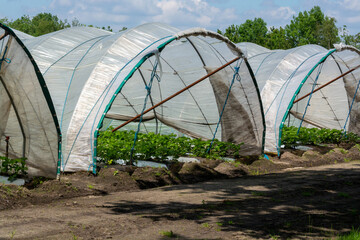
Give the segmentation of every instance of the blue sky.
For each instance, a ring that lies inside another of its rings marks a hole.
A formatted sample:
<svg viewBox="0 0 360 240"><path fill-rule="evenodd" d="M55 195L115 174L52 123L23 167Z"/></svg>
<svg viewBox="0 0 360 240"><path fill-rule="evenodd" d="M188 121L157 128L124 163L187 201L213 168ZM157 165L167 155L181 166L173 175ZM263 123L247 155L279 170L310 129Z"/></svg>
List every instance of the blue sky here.
<svg viewBox="0 0 360 240"><path fill-rule="evenodd" d="M267 22L268 27L275 26L275 27L284 26L291 21L293 14L297 15L300 11L309 10L316 5L320 6L323 12L327 15L336 18L338 28L346 24L350 34L355 34L360 32L360 0L252 0L248 1L242 0L0 0L0 18L6 17L10 19L15 19L24 15L33 16L41 12L49 12L56 15L62 19L66 19L70 20L77 18L81 23L99 26L110 26L115 30L119 30L124 26L130 28L148 22L164 22L183 30L184 29L194 27L203 27L210 30L223 29L232 24L241 24L247 19L253 19L256 17L261 17Z"/></svg>

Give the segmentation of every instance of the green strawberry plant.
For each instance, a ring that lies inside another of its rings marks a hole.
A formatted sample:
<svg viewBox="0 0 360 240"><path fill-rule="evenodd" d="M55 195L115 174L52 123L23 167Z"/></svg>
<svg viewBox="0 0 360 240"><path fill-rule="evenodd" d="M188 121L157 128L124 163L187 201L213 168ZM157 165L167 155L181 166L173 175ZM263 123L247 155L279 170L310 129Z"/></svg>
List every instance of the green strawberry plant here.
<svg viewBox="0 0 360 240"><path fill-rule="evenodd" d="M236 144L214 140L211 151L207 151L211 143L211 140L206 141L199 139L192 139L184 136L178 137L174 134L167 135L163 135L152 133L139 133L137 137L138 137L134 150L133 160L141 160L164 161L175 160L182 156L188 156L201 157L215 159L228 156L239 157L239 151L242 144ZM117 131L113 133L110 129L101 132L98 138L97 155L98 153L99 160L108 164L114 162L118 159L122 159L126 161L130 160L130 155L134 140L135 135L135 131Z"/></svg>
<svg viewBox="0 0 360 240"><path fill-rule="evenodd" d="M0 174L9 176L9 180L11 181L14 180L21 175L26 175L28 169L25 162L26 159L24 158L11 159L7 157L0 156Z"/></svg>
<svg viewBox="0 0 360 240"><path fill-rule="evenodd" d="M293 126L288 127L284 126L282 133L282 144L284 144L286 148L293 147L297 145L306 145L329 144L352 143L356 143L360 142L360 137L355 134L350 132L346 134L341 130L331 129L327 129L309 128L301 127L298 134L298 128Z"/></svg>

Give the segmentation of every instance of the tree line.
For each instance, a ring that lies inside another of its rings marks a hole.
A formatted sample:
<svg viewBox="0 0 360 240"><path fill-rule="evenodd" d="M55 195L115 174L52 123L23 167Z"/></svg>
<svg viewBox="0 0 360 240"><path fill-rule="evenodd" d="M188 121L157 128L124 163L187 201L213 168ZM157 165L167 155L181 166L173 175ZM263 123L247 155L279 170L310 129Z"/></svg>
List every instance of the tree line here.
<svg viewBox="0 0 360 240"><path fill-rule="evenodd" d="M224 31L218 30L219 33L227 37L232 41L236 43L241 42L251 42L272 49L287 49L308 44L315 44L320 45L328 49L333 48L333 44L341 41L348 45L351 45L360 48L360 33L353 35L349 35L346 26L339 28L336 25L336 19L325 15L319 6L315 6L309 11L300 12L297 16L294 15L290 23L283 27L276 28L272 27L268 28L266 22L261 18L256 18L253 20L247 20L243 23L239 25L232 25L225 29Z"/></svg>
<svg viewBox="0 0 360 240"><path fill-rule="evenodd" d="M294 15L290 23L283 27L276 28L272 27L268 28L266 22L261 18L256 18L253 20L247 20L243 23L239 25L234 24L226 28L224 31L218 30L219 33L227 37L232 41L236 43L241 42L251 42L272 49L287 49L308 44L315 44L320 45L328 49L333 48L333 44L341 41L348 45L351 45L360 48L360 33L353 35L349 34L346 25L339 28L336 25L336 19L325 15L319 6L315 6L309 11L299 12L297 16ZM15 20L10 20L7 18L0 19L0 21L10 27L33 36L38 36L66 28L81 26L85 26L94 27L93 25L85 25L79 22L76 18L69 22L66 20L60 20L57 16L50 13L40 13L31 18L27 14ZM113 32L113 30L110 26L104 27L95 27ZM127 30L124 26L120 31Z"/></svg>
<svg viewBox="0 0 360 240"><path fill-rule="evenodd" d="M63 20L59 19L56 15L52 15L51 13L40 13L35 16L31 18L31 17L27 15L23 15L23 16L15 20L9 20L8 18L4 18L0 19L0 22L12 28L36 37L49 33L63 29L73 27L84 26L100 28L111 32L114 30L110 26L104 27L99 27L92 25L87 25L80 23L78 19L74 19L69 23L67 19ZM126 30L128 28L124 27L120 31Z"/></svg>

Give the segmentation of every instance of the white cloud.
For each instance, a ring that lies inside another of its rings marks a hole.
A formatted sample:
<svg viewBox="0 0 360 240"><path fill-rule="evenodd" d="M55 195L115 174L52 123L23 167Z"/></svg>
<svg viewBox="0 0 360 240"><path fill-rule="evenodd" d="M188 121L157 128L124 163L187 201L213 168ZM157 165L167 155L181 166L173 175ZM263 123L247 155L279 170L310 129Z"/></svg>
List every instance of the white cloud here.
<svg viewBox="0 0 360 240"><path fill-rule="evenodd" d="M355 17L350 17L345 20L349 23L360 23L360 16L353 16Z"/></svg>
<svg viewBox="0 0 360 240"><path fill-rule="evenodd" d="M274 3L274 1L264 1L261 7L262 10L257 11L255 10L251 10L245 13L245 19L247 19L262 18L267 24L268 28L275 26L274 27L284 26L289 23L293 16L297 14L296 11L289 6L279 6Z"/></svg>
<svg viewBox="0 0 360 240"><path fill-rule="evenodd" d="M343 5L346 8L351 10L360 11L360 0L344 0Z"/></svg>
<svg viewBox="0 0 360 240"><path fill-rule="evenodd" d="M337 26L347 25L351 33L354 34L360 31L359 17L360 7L360 0L293 0L289 1L261 0L252 0L249 2L235 0L125 0L51 0L52 2L47 7L39 9L39 6L34 6L34 9L30 11L28 6L20 12L22 12L18 17L24 14L34 15L40 12L50 12L57 15L61 18L71 20L76 17L81 23L99 26L106 26L110 25L115 31L125 26L130 28L148 22L163 22L178 28L183 29L194 27L204 27L211 30L224 29L232 24L242 24L246 19L263 18L267 23L268 27L275 26L275 27L284 26L289 23L293 15L297 15L301 11L310 10L313 6L318 5L326 15L337 18ZM6 13L0 11L4 15Z"/></svg>
<svg viewBox="0 0 360 240"><path fill-rule="evenodd" d="M269 14L272 18L286 20L291 19L293 15L297 14L296 13L294 10L289 7L279 7L279 8L271 10L269 13Z"/></svg>
<svg viewBox="0 0 360 240"><path fill-rule="evenodd" d="M72 5L72 1L70 0L59 0L59 4L62 6L71 6Z"/></svg>
<svg viewBox="0 0 360 240"><path fill-rule="evenodd" d="M212 5L206 0L134 0L130 1L126 0L78 0L69 5L69 0L52 0L51 9L68 13L67 19L77 18L81 23L97 25L108 25L112 26L117 25L132 27L145 22L163 22L181 28L195 27L196 26L215 29L222 25L226 25L230 22L238 19L234 9L230 8L221 9Z"/></svg>
<svg viewBox="0 0 360 240"><path fill-rule="evenodd" d="M228 9L220 9L210 5L209 3L203 0L159 0L157 5L161 10L161 14L153 17L154 20L159 21L166 22L171 24L176 22L179 23L196 26L200 25L202 27L214 27L218 26L226 21L233 20L237 19L234 9L226 8Z"/></svg>

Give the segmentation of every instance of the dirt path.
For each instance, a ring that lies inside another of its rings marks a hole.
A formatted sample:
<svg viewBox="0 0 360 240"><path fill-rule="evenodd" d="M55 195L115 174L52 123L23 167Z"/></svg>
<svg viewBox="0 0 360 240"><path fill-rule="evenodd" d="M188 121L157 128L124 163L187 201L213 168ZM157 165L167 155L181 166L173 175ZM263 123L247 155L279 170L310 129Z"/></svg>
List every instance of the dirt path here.
<svg viewBox="0 0 360 240"><path fill-rule="evenodd" d="M50 204L29 206L24 208L0 211L0 239L165 239L169 238L163 235L170 235L170 230L177 239L313 239L323 239L360 225L360 161L350 163L333 165L259 176L250 176L229 180L220 180L188 185L180 185L139 191L114 193L104 196L89 196L57 201Z"/></svg>

